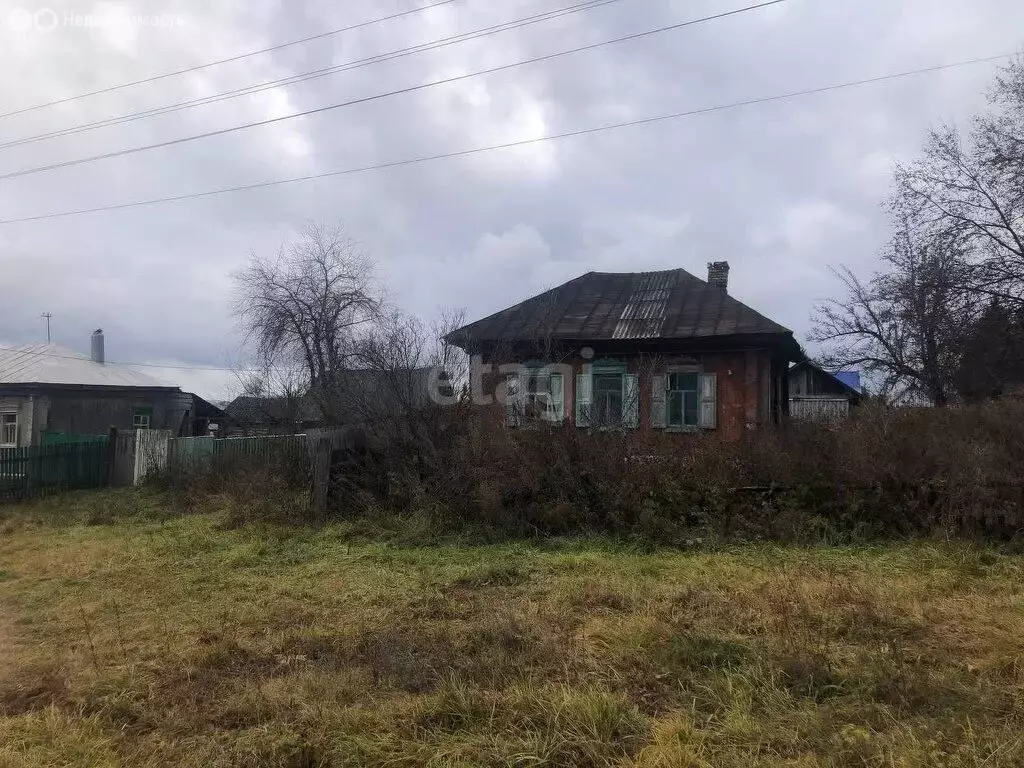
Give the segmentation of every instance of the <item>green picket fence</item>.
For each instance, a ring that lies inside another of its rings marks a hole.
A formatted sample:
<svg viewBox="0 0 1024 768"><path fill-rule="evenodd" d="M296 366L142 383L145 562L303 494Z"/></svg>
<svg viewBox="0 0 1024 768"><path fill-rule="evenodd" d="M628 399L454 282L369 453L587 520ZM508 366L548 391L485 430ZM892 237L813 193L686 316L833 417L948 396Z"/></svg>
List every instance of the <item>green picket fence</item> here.
<svg viewBox="0 0 1024 768"><path fill-rule="evenodd" d="M219 465L229 465L236 457L246 457L254 459L258 463L262 461L290 460L309 461L309 450L306 435L295 435L240 437L225 438L199 437L172 438L169 443L168 460L171 473L192 471Z"/></svg>
<svg viewBox="0 0 1024 768"><path fill-rule="evenodd" d="M22 500L68 490L105 487L109 481L109 454L107 439L89 442L53 444L22 448L0 448L0 501Z"/></svg>
<svg viewBox="0 0 1024 768"><path fill-rule="evenodd" d="M101 443L106 444L108 437L107 435L91 435L71 434L56 432L44 431L41 435L41 444L45 446L50 445L56 445L86 443Z"/></svg>
<svg viewBox="0 0 1024 768"><path fill-rule="evenodd" d="M305 435L267 435L267 436L222 438L214 441L214 456L251 456L269 459L286 458L303 455L308 455L307 440Z"/></svg>

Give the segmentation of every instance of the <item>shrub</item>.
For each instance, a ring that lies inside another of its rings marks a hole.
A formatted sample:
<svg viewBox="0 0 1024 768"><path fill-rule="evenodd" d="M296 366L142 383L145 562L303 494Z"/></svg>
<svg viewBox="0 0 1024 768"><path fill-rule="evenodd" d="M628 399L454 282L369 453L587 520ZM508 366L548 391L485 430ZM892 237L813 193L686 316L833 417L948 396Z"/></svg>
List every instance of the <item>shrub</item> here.
<svg viewBox="0 0 1024 768"><path fill-rule="evenodd" d="M794 423L783 429L752 431L739 441L726 441L713 434L695 436L541 428L510 430L483 414L449 426L428 466L393 447L383 446L384 459L368 463L387 476L357 485L374 490L374 504L385 509L440 509L449 522L495 527L516 535L554 535L598 531L683 543L707 536L723 539L767 539L798 542L859 540L890 535L1012 533L1020 519L1021 496L1016 469L1024 463L1024 402L1004 401L953 409L889 409L874 405L863 406L852 420L834 428ZM337 512L351 515L353 502L336 494Z"/></svg>
<svg viewBox="0 0 1024 768"><path fill-rule="evenodd" d="M233 525L260 520L275 520L279 522L299 522L307 518L307 495L309 484L309 462L305 456L287 454L279 456L229 455L218 456L207 465L162 475L149 480L150 484L166 491L184 511L205 510L210 496L222 496L227 502L228 524Z"/></svg>

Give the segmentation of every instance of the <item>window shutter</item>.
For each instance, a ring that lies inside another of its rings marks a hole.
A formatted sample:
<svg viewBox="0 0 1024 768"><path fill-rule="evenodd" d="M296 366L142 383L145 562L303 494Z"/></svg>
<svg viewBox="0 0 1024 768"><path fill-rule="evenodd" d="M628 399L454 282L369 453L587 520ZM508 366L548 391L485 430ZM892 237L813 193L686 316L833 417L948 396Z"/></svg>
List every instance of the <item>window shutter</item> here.
<svg viewBox="0 0 1024 768"><path fill-rule="evenodd" d="M666 411L667 407L666 396L667 377L662 374L656 374L651 376L652 388L650 420L652 428L664 428L666 425Z"/></svg>
<svg viewBox="0 0 1024 768"><path fill-rule="evenodd" d="M704 428L712 429L716 427L717 411L717 375L713 373L701 373L699 377L699 425Z"/></svg>
<svg viewBox="0 0 1024 768"><path fill-rule="evenodd" d="M576 378L575 393L575 423L577 427L590 427L590 413L592 397L592 376L588 373L586 374L577 374Z"/></svg>
<svg viewBox="0 0 1024 768"><path fill-rule="evenodd" d="M505 379L505 422L507 426L518 426L520 422L521 408L521 393L520 378L518 374L508 374Z"/></svg>
<svg viewBox="0 0 1024 768"><path fill-rule="evenodd" d="M639 394L638 379L636 375L627 375L623 375L623 423L626 427L635 429L638 425L639 401Z"/></svg>
<svg viewBox="0 0 1024 768"><path fill-rule="evenodd" d="M564 420L564 382L562 373L552 373L550 376L550 391L551 405L553 413L550 418L554 423L562 423Z"/></svg>

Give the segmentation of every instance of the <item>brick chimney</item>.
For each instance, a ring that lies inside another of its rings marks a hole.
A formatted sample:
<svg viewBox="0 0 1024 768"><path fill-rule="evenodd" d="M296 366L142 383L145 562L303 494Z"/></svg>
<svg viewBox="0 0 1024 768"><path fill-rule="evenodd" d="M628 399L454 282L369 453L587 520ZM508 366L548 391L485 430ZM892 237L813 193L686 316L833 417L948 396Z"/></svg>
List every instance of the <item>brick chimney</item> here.
<svg viewBox="0 0 1024 768"><path fill-rule="evenodd" d="M726 293L728 285L729 265L727 261L720 261L718 262L711 262L707 263L708 273L707 283L713 287L718 288Z"/></svg>

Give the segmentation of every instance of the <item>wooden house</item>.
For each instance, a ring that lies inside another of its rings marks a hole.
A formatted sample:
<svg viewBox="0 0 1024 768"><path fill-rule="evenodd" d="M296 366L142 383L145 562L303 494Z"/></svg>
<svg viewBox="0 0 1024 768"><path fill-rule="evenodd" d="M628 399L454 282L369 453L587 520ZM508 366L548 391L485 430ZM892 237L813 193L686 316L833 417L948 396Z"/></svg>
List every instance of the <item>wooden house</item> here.
<svg viewBox="0 0 1024 768"><path fill-rule="evenodd" d="M564 284L456 330L446 338L471 355L470 391L474 403L501 402L509 426L524 426L535 421L563 424L570 429L624 428L686 433L715 432L737 439L745 430L780 422L786 417L790 401L787 374L790 362L803 359L792 332L728 294L728 262L709 263L707 281L681 269L655 272L623 273L589 272Z"/></svg>

